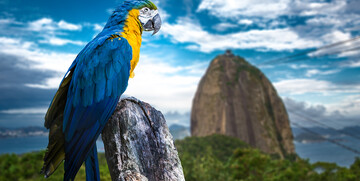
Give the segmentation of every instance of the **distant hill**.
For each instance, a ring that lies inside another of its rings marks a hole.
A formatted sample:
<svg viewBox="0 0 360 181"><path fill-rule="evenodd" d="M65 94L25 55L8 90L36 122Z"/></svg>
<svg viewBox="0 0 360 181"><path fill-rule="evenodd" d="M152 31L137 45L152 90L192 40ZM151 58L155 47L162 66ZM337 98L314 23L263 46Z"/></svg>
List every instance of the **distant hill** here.
<svg viewBox="0 0 360 181"><path fill-rule="evenodd" d="M38 136L48 136L48 131L45 127L41 127L33 126L31 127L11 128L0 127L0 139L3 138L19 137ZM174 124L169 127L169 128L174 140L182 139L186 137L190 136L190 128L185 126ZM101 141L100 136L99 139Z"/></svg>
<svg viewBox="0 0 360 181"><path fill-rule="evenodd" d="M292 128L293 133L295 138L294 140L298 142L304 143L321 142L326 141L326 139L331 139L339 142L344 141L352 137L356 139L360 139L360 126L350 126L352 127L347 127L340 129L336 129L336 130L329 128L318 127L314 127L306 128L312 132L313 132L317 134L313 134L309 132L307 132L300 128Z"/></svg>
<svg viewBox="0 0 360 181"><path fill-rule="evenodd" d="M48 131L45 127L41 127L33 126L31 127L11 128L0 127L0 139L3 138L19 137L38 136L48 136ZM185 126L174 124L169 127L169 128L174 140L182 139L186 137L190 136L190 128ZM102 141L100 137L99 136L99 140Z"/></svg>
<svg viewBox="0 0 360 181"><path fill-rule="evenodd" d="M192 136L205 136L213 134L222 134L239 138L250 145L259 149L267 153L276 154L283 158L287 155L295 152L293 141L293 136L290 127L288 115L284 105L281 99L278 95L274 87L271 83L261 71L247 62L244 58L234 55L230 52L218 56L213 60L199 83L198 88L193 101L191 116L191 132Z"/></svg>
<svg viewBox="0 0 360 181"><path fill-rule="evenodd" d="M169 127L170 132L173 137L173 140L185 139L183 138L190 136L190 128L185 126L174 124Z"/></svg>

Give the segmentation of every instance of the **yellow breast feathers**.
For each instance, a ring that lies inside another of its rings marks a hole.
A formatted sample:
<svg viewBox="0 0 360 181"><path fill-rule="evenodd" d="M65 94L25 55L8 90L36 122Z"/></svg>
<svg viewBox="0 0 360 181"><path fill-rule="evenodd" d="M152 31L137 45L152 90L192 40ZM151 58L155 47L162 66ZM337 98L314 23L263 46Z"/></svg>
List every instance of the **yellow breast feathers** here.
<svg viewBox="0 0 360 181"><path fill-rule="evenodd" d="M141 37L143 29L141 24L138 18L139 14L139 10L135 9L134 9L130 11L129 12L128 17L125 22L124 29L123 27L124 31L121 34L122 37L126 38L129 44L131 45L132 49L132 58L131 63L130 78L134 78L134 72L133 72L139 60L141 43L142 39Z"/></svg>

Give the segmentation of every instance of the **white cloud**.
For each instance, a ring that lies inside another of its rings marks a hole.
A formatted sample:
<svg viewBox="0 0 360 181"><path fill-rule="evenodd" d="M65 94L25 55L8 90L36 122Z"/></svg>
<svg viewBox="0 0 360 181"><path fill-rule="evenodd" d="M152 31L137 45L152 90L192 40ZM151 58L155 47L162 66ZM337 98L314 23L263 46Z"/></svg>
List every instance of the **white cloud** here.
<svg viewBox="0 0 360 181"><path fill-rule="evenodd" d="M241 24L249 25L253 24L253 21L249 19L241 19L241 21L240 19L238 23Z"/></svg>
<svg viewBox="0 0 360 181"><path fill-rule="evenodd" d="M314 93L326 94L341 93L360 93L360 85L340 85L332 83L328 81L312 79L287 79L289 80L285 80L279 81L274 83L274 85L279 92L280 94L301 95L299 94Z"/></svg>
<svg viewBox="0 0 360 181"><path fill-rule="evenodd" d="M86 42L81 41L77 41L66 39L55 37L49 37L39 41L41 43L53 45L58 46L62 46L68 44L72 44L81 46L86 44Z"/></svg>
<svg viewBox="0 0 360 181"><path fill-rule="evenodd" d="M290 0L269 0L265 1L261 0L240 0L242 1L236 0L202 0L198 8L198 11L208 10L210 14L219 17L235 18L241 15L246 16L262 16L272 18L286 13L288 8L288 4L290 3Z"/></svg>
<svg viewBox="0 0 360 181"><path fill-rule="evenodd" d="M82 29L82 27L81 25L73 24L67 22L63 20L56 22L53 20L49 18L42 18L28 23L28 29L32 31L38 31L36 32L44 31L48 31L52 32L58 30L59 30L78 31Z"/></svg>
<svg viewBox="0 0 360 181"><path fill-rule="evenodd" d="M103 29L104 25L96 24L94 24L94 31L99 32L101 32Z"/></svg>
<svg viewBox="0 0 360 181"><path fill-rule="evenodd" d="M41 84L25 84L26 86L34 88L47 89L55 89L59 88L59 85L63 77L61 74L59 76L55 77L50 77L45 80L46 81ZM60 73L65 73L66 72L62 72Z"/></svg>
<svg viewBox="0 0 360 181"><path fill-rule="evenodd" d="M289 64L289 67L293 69L304 69L311 68L314 67L306 64Z"/></svg>
<svg viewBox="0 0 360 181"><path fill-rule="evenodd" d="M351 57L358 56L356 57L360 56L360 50L359 52L360 46L355 46L357 47L350 47L346 49L345 49L340 53L336 56L341 57Z"/></svg>
<svg viewBox="0 0 360 181"><path fill-rule="evenodd" d="M311 77L315 75L328 75L337 73L341 71L340 69L331 70L323 71L316 69L309 69L311 70L307 70L306 75L307 77Z"/></svg>
<svg viewBox="0 0 360 181"><path fill-rule="evenodd" d="M181 18L174 24L164 23L162 32L166 35L170 35L175 42L186 43L193 43L194 45L189 46L188 49L198 50L204 52L210 52L216 50L222 50L230 48L235 49L266 49L279 51L284 50L300 49L314 47L322 45L323 41L320 40L306 39L301 38L297 33L288 28L275 29L253 30L222 35L218 34L213 34L204 30L200 25L188 19Z"/></svg>
<svg viewBox="0 0 360 181"><path fill-rule="evenodd" d="M81 24L85 27L90 28L94 31L94 33L92 37L95 38L103 29L106 23L107 22L97 23L87 23L89 22Z"/></svg>
<svg viewBox="0 0 360 181"><path fill-rule="evenodd" d="M345 33L338 30L335 30L326 34L324 34L323 38L328 40L329 43L333 43L341 41L347 40L351 38L351 34L349 33Z"/></svg>
<svg viewBox="0 0 360 181"><path fill-rule="evenodd" d="M347 22L345 18L345 20L341 20L337 18L333 17L326 16L323 16L319 17L314 17L310 19L309 18L306 22L306 24L311 26L328 25L336 25L338 26L343 25Z"/></svg>
<svg viewBox="0 0 360 181"><path fill-rule="evenodd" d="M289 15L289 14L305 16L326 15L332 15L340 12L346 9L347 3L346 1L337 0L329 2L321 1L323 2L316 2L308 0L266 0L268 1L259 0L202 0L197 10L202 11L207 10L210 14L218 17L233 18L239 18L240 16L251 17L275 18L282 15Z"/></svg>
<svg viewBox="0 0 360 181"><path fill-rule="evenodd" d="M213 29L214 29L220 32L225 31L229 29L235 28L239 26L237 24L229 23L220 23L215 25L214 24Z"/></svg>
<svg viewBox="0 0 360 181"><path fill-rule="evenodd" d="M272 30L276 28L292 27L292 31L304 39L319 39L325 43L331 43L351 37L348 30L356 31L353 29L359 25L360 14L348 10L351 2L342 0L326 1L300 0L268 0L266 1L260 0L201 0L198 11L206 11L210 14L219 18L220 21L225 21L232 20L244 25L254 24L266 30ZM295 24L288 20L280 17L282 16L287 16L293 19L306 17L306 20L305 24L301 23ZM327 33L328 37L324 37Z"/></svg>
<svg viewBox="0 0 360 181"><path fill-rule="evenodd" d="M0 24L9 24L13 21L11 19L0 19Z"/></svg>
<svg viewBox="0 0 360 181"><path fill-rule="evenodd" d="M338 0L336 0L328 2L322 1L324 2L314 2L310 0L292 0L292 2L288 4L289 8L289 13L295 13L304 16L327 15L333 15L345 10L347 3L346 1Z"/></svg>
<svg viewBox="0 0 360 181"><path fill-rule="evenodd" d="M138 65L135 70L135 77L129 81L129 87L124 94L134 96L146 102L150 103L157 108L164 112L177 110L183 113L188 112L192 103L192 99L195 93L199 81L206 69L207 64L201 63L196 63L186 66L174 66L166 62L166 58L161 59L142 54Z"/></svg>
<svg viewBox="0 0 360 181"><path fill-rule="evenodd" d="M341 67L345 67L354 68L360 67L360 59L358 60L353 60L345 61L340 64Z"/></svg>
<svg viewBox="0 0 360 181"><path fill-rule="evenodd" d="M47 109L48 108L25 108L21 109L12 109L4 110L0 111L0 113L11 114L42 114L46 113Z"/></svg>
<svg viewBox="0 0 360 181"><path fill-rule="evenodd" d="M308 102L297 101L297 100L287 97L283 99L288 112L290 117L291 122L295 122L302 125L306 127L322 127L324 124L337 129L340 129L347 126L354 126L359 124L359 113L358 111L360 107L360 96L349 96L340 103L336 104L312 104ZM307 118L309 118L318 122L311 121Z"/></svg>
<svg viewBox="0 0 360 181"><path fill-rule="evenodd" d="M76 56L76 54L64 53L55 52L42 49L38 48L33 42L22 41L21 39L8 38L4 37L0 37L0 46L2 47L0 50L1 53L17 56L25 57L27 59L36 62L28 68L40 69L45 71L48 70L65 73L65 72L72 62Z"/></svg>
<svg viewBox="0 0 360 181"><path fill-rule="evenodd" d="M47 18L43 18L35 21L30 22L29 25L29 29L33 31L52 30L55 30L56 28L55 26L54 28L54 23L52 19Z"/></svg>
<svg viewBox="0 0 360 181"><path fill-rule="evenodd" d="M25 30L29 31L40 32L39 37L40 35L43 39L38 41L40 42L39 43L47 44L57 46L62 46L68 44L72 44L81 46L86 44L85 42L73 40L57 37L58 34L63 34L60 32L65 31L78 31L82 30L82 25L75 24L69 23L63 20L61 20L57 22L52 19L48 18L42 18L37 20L33 21L27 23L27 27Z"/></svg>
<svg viewBox="0 0 360 181"><path fill-rule="evenodd" d="M20 40L18 39L9 38L5 37L0 37L0 43L4 45L19 44L20 44Z"/></svg>
<svg viewBox="0 0 360 181"><path fill-rule="evenodd" d="M17 19L11 18L8 18L4 19L0 19L0 26L8 25L12 24L13 25L24 25L24 23L17 21L15 20Z"/></svg>
<svg viewBox="0 0 360 181"><path fill-rule="evenodd" d="M341 101L340 101L336 103L325 105L329 111L338 111L345 115L352 116L359 118L360 114L359 109L360 111L360 95L352 95L344 97ZM358 118L357 120L359 121Z"/></svg>
<svg viewBox="0 0 360 181"><path fill-rule="evenodd" d="M141 54L140 62L139 63L135 70L135 78L129 80L129 86L125 94L136 97L142 100L150 103L158 108L162 111L179 111L183 113L188 112L199 81L206 69L208 63L196 63L189 65L177 66L167 63L171 57L154 57L154 55ZM45 71L48 70L59 72L58 76L50 77L42 84L27 84L27 86L45 89L58 88L58 87L63 75L70 65L76 56L76 54L70 54L54 52L40 49L30 42L24 42L19 39L15 39L0 37L0 47L1 45L0 53L10 54L16 56L22 56L34 62L29 68L40 69Z"/></svg>
<svg viewBox="0 0 360 181"><path fill-rule="evenodd" d="M161 20L164 22L166 22L171 15L165 11L165 10L160 7L162 6L158 6L158 10L160 17L161 15Z"/></svg>
<svg viewBox="0 0 360 181"><path fill-rule="evenodd" d="M67 22L63 20L61 20L61 21L57 23L58 27L61 29L74 31L81 30L82 28L82 26L80 25L72 24Z"/></svg>
<svg viewBox="0 0 360 181"><path fill-rule="evenodd" d="M0 19L0 27L1 31L0 32L3 36L7 36L12 37L14 33L10 34L8 33L17 31L17 37L26 37L26 39L32 38L38 40L39 43L52 45L57 46L61 46L65 45L70 44L81 46L85 45L85 42L63 38L68 35L69 31L81 31L83 26L79 24L74 24L61 20L57 22L52 19L48 18L43 18L28 22L18 22L14 19ZM88 23L84 23L84 26L88 26ZM58 37L61 35L63 37Z"/></svg>
<svg viewBox="0 0 360 181"><path fill-rule="evenodd" d="M344 33L340 31L336 30L327 34L326 34L322 37L329 45L339 43L337 42L342 42L342 43L329 47L324 48L308 54L308 56L313 57L319 57L331 55L335 55L338 57L348 57L358 55L360 54L359 50L360 46L360 38L356 39L356 38L351 39L351 34L349 33ZM344 42L344 41L348 41L349 42Z"/></svg>

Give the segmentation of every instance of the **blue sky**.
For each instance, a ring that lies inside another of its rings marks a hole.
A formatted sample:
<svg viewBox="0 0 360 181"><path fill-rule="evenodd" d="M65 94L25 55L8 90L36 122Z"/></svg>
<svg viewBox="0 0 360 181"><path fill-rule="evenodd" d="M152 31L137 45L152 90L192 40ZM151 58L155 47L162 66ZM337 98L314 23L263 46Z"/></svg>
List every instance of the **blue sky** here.
<svg viewBox="0 0 360 181"><path fill-rule="evenodd" d="M314 52L307 55L310 59L282 64L260 64L263 62L360 36L360 2L355 0L277 0L241 0L180 0L176 1L156 0L163 22L162 30L154 36L144 32L139 65L135 70L135 78L130 80L126 95L136 97L151 104L164 113L169 124L179 124L188 125L192 101L198 83L210 62L216 55L221 54L227 49L232 49L234 53L243 57L251 63L258 66L273 83L289 110L295 110L339 128L345 126L359 124L360 96L360 51L348 51L328 56L323 55L360 46L360 40L350 42L337 47ZM79 0L75 1L59 0L48 1L42 0L23 1L17 0L0 0L0 94L0 126L13 127L34 125L41 126L46 109L63 75L77 54L94 36L101 31L111 12L122 0L107 1ZM304 125L310 124L291 114L291 121L300 122Z"/></svg>

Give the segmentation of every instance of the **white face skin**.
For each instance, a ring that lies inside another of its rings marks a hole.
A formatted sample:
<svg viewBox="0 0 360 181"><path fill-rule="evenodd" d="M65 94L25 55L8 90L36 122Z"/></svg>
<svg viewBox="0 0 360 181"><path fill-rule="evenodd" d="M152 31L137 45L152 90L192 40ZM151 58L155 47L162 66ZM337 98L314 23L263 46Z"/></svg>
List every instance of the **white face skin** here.
<svg viewBox="0 0 360 181"><path fill-rule="evenodd" d="M139 17L140 22L144 25L145 24L150 20L156 15L158 14L158 10L152 10L146 7L143 8L139 10L140 14Z"/></svg>

